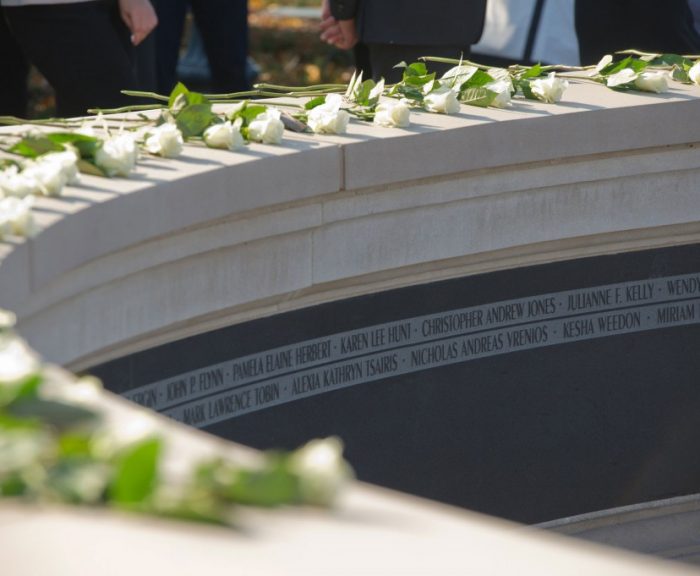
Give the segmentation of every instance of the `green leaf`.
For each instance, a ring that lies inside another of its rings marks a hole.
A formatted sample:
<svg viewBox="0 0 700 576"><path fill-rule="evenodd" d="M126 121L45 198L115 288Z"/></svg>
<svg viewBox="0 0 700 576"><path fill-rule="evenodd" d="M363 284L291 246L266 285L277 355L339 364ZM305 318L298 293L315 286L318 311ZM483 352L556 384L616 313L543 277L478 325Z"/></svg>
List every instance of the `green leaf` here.
<svg viewBox="0 0 700 576"><path fill-rule="evenodd" d="M600 76L609 76L618 73L624 69L629 68L638 73L640 73L648 67L648 63L636 58L630 56L618 62L613 62L600 71Z"/></svg>
<svg viewBox="0 0 700 576"><path fill-rule="evenodd" d="M692 61L680 55L676 54L661 54L649 61L649 65L654 67L677 66L682 67L689 63L692 67Z"/></svg>
<svg viewBox="0 0 700 576"><path fill-rule="evenodd" d="M541 64L538 63L531 67L526 69L521 76L522 79L531 79L539 77L543 74L543 70Z"/></svg>
<svg viewBox="0 0 700 576"><path fill-rule="evenodd" d="M242 470L235 473L229 486L225 493L226 497L235 502L248 505L270 507L293 503L299 500L299 487L297 477L289 472L282 463L278 462L267 469L260 471L254 471Z"/></svg>
<svg viewBox="0 0 700 576"><path fill-rule="evenodd" d="M73 434L70 433L61 435L58 441L58 449L60 457L89 457L92 451L92 444L90 436L83 434Z"/></svg>
<svg viewBox="0 0 700 576"><path fill-rule="evenodd" d="M108 177L107 173L91 161L81 159L77 162L77 166L80 172L86 174L103 177Z"/></svg>
<svg viewBox="0 0 700 576"><path fill-rule="evenodd" d="M185 95L185 98L190 93L186 86L182 83L178 82L171 92L169 96L168 104L168 108L172 108L179 95Z"/></svg>
<svg viewBox="0 0 700 576"><path fill-rule="evenodd" d="M263 105L256 105L247 104L246 106L236 113L235 117L241 117L244 121L245 126L249 125L255 118L266 111L267 107Z"/></svg>
<svg viewBox="0 0 700 576"><path fill-rule="evenodd" d="M152 496L157 484L158 464L162 446L161 440L157 438L151 438L130 446L124 450L117 463L113 479L109 489L109 497L111 501L120 506L128 506L142 503Z"/></svg>
<svg viewBox="0 0 700 576"><path fill-rule="evenodd" d="M424 76L428 74L427 67L424 62L414 62L409 65L406 68L404 75L413 76Z"/></svg>
<svg viewBox="0 0 700 576"><path fill-rule="evenodd" d="M310 110L320 105L324 104L326 100L326 96L322 95L312 99L306 103L304 107L306 110Z"/></svg>
<svg viewBox="0 0 700 576"><path fill-rule="evenodd" d="M7 406L7 413L16 418L34 418L59 429L68 429L95 423L100 417L97 413L85 407L52 400L48 400L33 396L19 398Z"/></svg>
<svg viewBox="0 0 700 576"><path fill-rule="evenodd" d="M185 139L202 135L205 130L212 122L216 116L211 110L211 103L199 103L186 106L176 117L176 124Z"/></svg>
<svg viewBox="0 0 700 576"><path fill-rule="evenodd" d="M109 467L102 463L86 458L65 458L49 469L46 480L46 487L53 498L57 498L61 501L76 504L88 503L93 504L103 500L105 495L109 479Z"/></svg>
<svg viewBox="0 0 700 576"><path fill-rule="evenodd" d="M537 96L533 92L529 81L517 81L516 84L516 88L520 90L526 99L534 100L538 100Z"/></svg>
<svg viewBox="0 0 700 576"><path fill-rule="evenodd" d="M0 385L0 408L9 406L13 403L23 399L35 397L38 389L43 381L42 375L38 373L29 375L29 376L12 384L6 384Z"/></svg>
<svg viewBox="0 0 700 576"><path fill-rule="evenodd" d="M489 74L483 70L477 69L471 77L462 85L461 89L463 90L466 88L475 88L482 87L494 81L494 78Z"/></svg>
<svg viewBox="0 0 700 576"><path fill-rule="evenodd" d="M495 99L497 95L495 92L482 87L476 87L474 88L469 88L460 94L460 101L463 103L474 106L483 107L487 107L491 105Z"/></svg>
<svg viewBox="0 0 700 576"><path fill-rule="evenodd" d="M48 139L57 144L64 145L69 144L77 149L81 157L85 159L94 157L97 151L102 145L102 140L96 137L75 133L52 133L47 135Z"/></svg>
<svg viewBox="0 0 700 576"><path fill-rule="evenodd" d="M56 152L63 151L64 147L61 145L53 142L45 136L36 137L31 136L22 139L10 148L10 152L21 155L25 157L34 159L43 154L50 152Z"/></svg>

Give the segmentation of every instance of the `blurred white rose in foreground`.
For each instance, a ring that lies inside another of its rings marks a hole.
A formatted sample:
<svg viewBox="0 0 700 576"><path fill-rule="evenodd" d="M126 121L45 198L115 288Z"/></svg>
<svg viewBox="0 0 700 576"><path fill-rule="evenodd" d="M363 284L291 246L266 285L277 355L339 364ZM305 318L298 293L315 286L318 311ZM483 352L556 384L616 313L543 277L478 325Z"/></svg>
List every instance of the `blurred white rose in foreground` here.
<svg viewBox="0 0 700 576"><path fill-rule="evenodd" d="M290 457L290 470L299 477L303 501L316 505L325 506L332 505L341 490L354 476L352 469L342 456L343 448L342 441L336 437L312 440L294 452Z"/></svg>

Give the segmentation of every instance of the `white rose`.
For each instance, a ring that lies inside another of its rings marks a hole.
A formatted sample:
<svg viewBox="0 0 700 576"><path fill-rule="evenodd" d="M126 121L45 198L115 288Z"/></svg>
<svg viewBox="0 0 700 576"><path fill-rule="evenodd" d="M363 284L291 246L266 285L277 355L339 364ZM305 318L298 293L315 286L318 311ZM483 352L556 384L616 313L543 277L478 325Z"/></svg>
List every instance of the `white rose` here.
<svg viewBox="0 0 700 576"><path fill-rule="evenodd" d="M498 80L483 86L490 91L495 93L496 96L491 104L491 106L498 108L507 108L511 103L512 83L508 80Z"/></svg>
<svg viewBox="0 0 700 576"><path fill-rule="evenodd" d="M556 103L560 101L564 92L569 85L568 81L557 77L553 71L545 78L536 79L531 82L530 86L533 93L539 100L549 103Z"/></svg>
<svg viewBox="0 0 700 576"><path fill-rule="evenodd" d="M297 475L300 481L300 488L303 501L310 504L325 506L332 505L340 491L354 475L350 465L342 458L343 445L340 439L336 437L328 437L330 438L313 440L295 451L290 457L290 470Z"/></svg>
<svg viewBox="0 0 700 576"><path fill-rule="evenodd" d="M0 200L0 237L4 234L13 234L27 237L32 235L34 231L34 222L31 210L34 200L34 196L28 196L21 198L11 196Z"/></svg>
<svg viewBox="0 0 700 576"><path fill-rule="evenodd" d="M67 182L67 177L60 163L40 159L24 168L23 173L35 179L38 188L36 192L48 196L59 196Z"/></svg>
<svg viewBox="0 0 700 576"><path fill-rule="evenodd" d="M690 80L697 85L700 85L700 60L698 60L691 68L688 73Z"/></svg>
<svg viewBox="0 0 700 576"><path fill-rule="evenodd" d="M643 91L659 93L666 92L668 89L668 74L663 71L650 71L648 72L643 72L636 78L635 83L636 88Z"/></svg>
<svg viewBox="0 0 700 576"><path fill-rule="evenodd" d="M0 171L0 197L5 196L11 196L21 198L37 193L39 190L39 185L34 176L29 172L24 171L20 172L17 166L12 166Z"/></svg>
<svg viewBox="0 0 700 576"><path fill-rule="evenodd" d="M284 129L284 125L281 119L281 111L270 107L266 111L258 115L250 124L248 128L249 139L267 144L279 144L282 140Z"/></svg>
<svg viewBox="0 0 700 576"><path fill-rule="evenodd" d="M410 125L410 108L406 103L396 100L385 100L378 105L375 111L374 124L382 126L393 127L399 127L404 128Z"/></svg>
<svg viewBox="0 0 700 576"><path fill-rule="evenodd" d="M99 147L95 155L95 163L100 168L109 176L128 176L135 166L138 156L138 149L133 135L127 133L123 133L106 139L101 147Z"/></svg>
<svg viewBox="0 0 700 576"><path fill-rule="evenodd" d="M424 99L425 108L429 111L438 113L451 114L459 112L460 108L457 92L451 89L443 87L426 95Z"/></svg>
<svg viewBox="0 0 700 576"><path fill-rule="evenodd" d="M317 106L308 112L308 126L316 133L329 133L342 134L346 132L348 121L349 123L349 113L341 109L342 97L338 94L328 94L325 103Z"/></svg>
<svg viewBox="0 0 700 576"><path fill-rule="evenodd" d="M45 161L58 163L62 168L67 184L77 184L79 181L79 171L78 167L79 155L74 149L68 149L62 152L54 152L40 157L40 161L45 162Z"/></svg>
<svg viewBox="0 0 700 576"><path fill-rule="evenodd" d="M233 150L238 149L244 146L245 142L240 132L239 126L233 124L229 121L212 125L206 129L203 135L203 139L207 146L213 148Z"/></svg>
<svg viewBox="0 0 700 576"><path fill-rule="evenodd" d="M0 331L7 330L15 326L16 322L16 315L11 311L0 308Z"/></svg>
<svg viewBox="0 0 700 576"><path fill-rule="evenodd" d="M181 132L174 123L165 123L148 131L145 143L145 148L149 153L168 158L173 158L181 154L184 146L184 140Z"/></svg>
<svg viewBox="0 0 700 576"><path fill-rule="evenodd" d="M29 377L37 373L40 368L40 363L37 356L24 340L11 333L0 338L0 387L19 383Z"/></svg>

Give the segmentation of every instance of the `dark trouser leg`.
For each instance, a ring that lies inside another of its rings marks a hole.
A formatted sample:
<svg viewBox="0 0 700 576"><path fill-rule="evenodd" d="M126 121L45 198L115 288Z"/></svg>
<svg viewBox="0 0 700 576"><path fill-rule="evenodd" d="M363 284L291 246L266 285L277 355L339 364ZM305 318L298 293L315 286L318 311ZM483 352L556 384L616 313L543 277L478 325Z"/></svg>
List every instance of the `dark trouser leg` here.
<svg viewBox="0 0 700 576"><path fill-rule="evenodd" d="M249 88L246 72L246 64L248 49L247 0L191 0L194 17L200 31L209 62L212 76L212 89L216 92L228 92L245 90Z"/></svg>
<svg viewBox="0 0 700 576"><path fill-rule="evenodd" d="M177 82L176 71L182 40L185 18L188 6L187 0L151 0L158 17L159 23L155 31L156 44L157 84L158 92L168 95Z"/></svg>
<svg viewBox="0 0 700 576"><path fill-rule="evenodd" d="M373 76L376 81L383 76L387 83L394 83L400 81L402 76L402 70L393 67L398 63L404 61L408 64L418 60L422 56L435 56L459 59L461 56L468 59L470 52L470 46L427 46L376 44L368 44L369 56ZM438 77L454 65L430 62L426 64L429 70L437 72Z"/></svg>
<svg viewBox="0 0 700 576"><path fill-rule="evenodd" d="M27 86L29 65L19 45L11 34L0 8L0 54L2 54L2 89L0 89L0 115L10 115L25 117L27 113L28 91Z"/></svg>
<svg viewBox="0 0 700 576"><path fill-rule="evenodd" d="M44 75L56 92L58 116L75 116L85 114L88 108L120 106L132 102L119 91L123 89L137 87L128 30L119 17L116 3L108 0L59 5L40 5L6 8L5 13L10 28L28 58Z"/></svg>

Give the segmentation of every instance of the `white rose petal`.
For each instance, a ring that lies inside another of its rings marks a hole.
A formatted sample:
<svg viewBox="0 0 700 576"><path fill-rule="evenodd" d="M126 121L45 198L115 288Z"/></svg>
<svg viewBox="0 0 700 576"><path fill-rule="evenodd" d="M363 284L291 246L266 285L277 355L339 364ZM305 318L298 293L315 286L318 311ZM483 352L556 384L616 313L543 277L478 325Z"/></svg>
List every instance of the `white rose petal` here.
<svg viewBox="0 0 700 576"><path fill-rule="evenodd" d="M611 88L624 85L629 84L633 82L637 79L638 75L633 69L629 68L624 68L624 69L616 73L606 77L606 85Z"/></svg>
<svg viewBox="0 0 700 576"><path fill-rule="evenodd" d="M15 165L0 171L0 190L4 196L10 196L22 198L39 192L39 184L34 176L31 172L20 171Z"/></svg>
<svg viewBox="0 0 700 576"><path fill-rule="evenodd" d="M700 59L692 66L688 73L690 80L697 85L700 85Z"/></svg>
<svg viewBox="0 0 700 576"><path fill-rule="evenodd" d="M315 133L342 134L346 132L347 127L349 120L349 113L341 109L342 97L337 94L329 94L326 98L325 103L317 106L308 112L308 125Z"/></svg>
<svg viewBox="0 0 700 576"><path fill-rule="evenodd" d="M27 237L32 235L34 231L34 222L31 210L34 200L34 196L28 196L21 198L11 196L0 200L0 237L6 234L13 234Z"/></svg>
<svg viewBox="0 0 700 576"><path fill-rule="evenodd" d="M368 99L370 102L378 100L382 95L384 91L385 85L385 81L382 77L377 84L371 90L369 94Z"/></svg>
<svg viewBox="0 0 700 576"><path fill-rule="evenodd" d="M336 437L313 440L294 452L290 458L290 469L300 478L300 488L304 501L311 504L327 506L333 504L339 492L353 476L352 470L342 456L343 446L341 441Z"/></svg>
<svg viewBox="0 0 700 576"><path fill-rule="evenodd" d="M507 108L511 103L512 83L508 80L498 80L485 85L484 87L497 95L491 104L491 106L498 108Z"/></svg>
<svg viewBox="0 0 700 576"><path fill-rule="evenodd" d="M651 71L649 72L643 72L635 79L635 87L640 90L649 92L660 93L666 92L668 89L668 74L663 71Z"/></svg>
<svg viewBox="0 0 700 576"><path fill-rule="evenodd" d="M568 81L557 77L553 71L545 78L535 79L530 83L530 87L534 95L540 100L549 103L556 103L560 101L564 92L569 85Z"/></svg>
<svg viewBox="0 0 700 576"><path fill-rule="evenodd" d="M149 153L168 158L174 158L181 154L184 146L184 140L181 132L174 123L165 123L149 131L145 141L145 148Z"/></svg>
<svg viewBox="0 0 700 576"><path fill-rule="evenodd" d="M426 95L424 99L425 106L428 111L438 113L451 114L459 112L460 106L457 92L451 89L443 87Z"/></svg>
<svg viewBox="0 0 700 576"><path fill-rule="evenodd" d="M410 108L406 103L396 100L385 100L378 105L375 111L374 124L389 127L399 127L404 128L410 125Z"/></svg>
<svg viewBox="0 0 700 576"><path fill-rule="evenodd" d="M249 139L267 144L279 144L282 140L284 129L284 125L281 119L281 111L270 107L266 111L258 115L250 124L248 128Z"/></svg>
<svg viewBox="0 0 700 576"><path fill-rule="evenodd" d="M229 121L212 125L206 129L203 135L203 139L207 146L213 148L233 150L238 149L244 146L245 142L240 132L240 128Z"/></svg>
<svg viewBox="0 0 700 576"><path fill-rule="evenodd" d="M603 56L596 66L593 74L600 74L601 71L613 62L613 56L609 54L604 56Z"/></svg>
<svg viewBox="0 0 700 576"><path fill-rule="evenodd" d="M138 148L133 135L127 133L123 133L116 136L111 137L105 140L103 144L97 151L95 155L95 163L100 168L109 176L128 176L135 166L138 156Z"/></svg>

